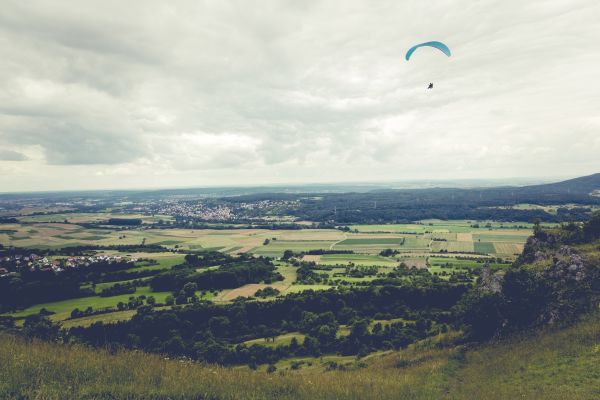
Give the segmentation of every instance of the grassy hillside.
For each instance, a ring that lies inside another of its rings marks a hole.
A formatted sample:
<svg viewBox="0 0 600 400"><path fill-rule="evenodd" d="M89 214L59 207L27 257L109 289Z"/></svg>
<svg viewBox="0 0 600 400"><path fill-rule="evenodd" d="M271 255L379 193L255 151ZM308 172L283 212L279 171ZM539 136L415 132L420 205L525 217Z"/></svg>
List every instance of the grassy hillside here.
<svg viewBox="0 0 600 400"><path fill-rule="evenodd" d="M34 341L30 342L4 334L0 336L0 398L5 399L335 399L478 399L598 399L600 391L600 317L592 316L568 328L519 337L465 351L457 347L439 348L433 342L420 344L406 350L373 357L353 363L344 371L328 371L316 361L313 366L296 371L280 370L272 374L246 369L231 369L163 359L159 356L135 352L110 352Z"/></svg>

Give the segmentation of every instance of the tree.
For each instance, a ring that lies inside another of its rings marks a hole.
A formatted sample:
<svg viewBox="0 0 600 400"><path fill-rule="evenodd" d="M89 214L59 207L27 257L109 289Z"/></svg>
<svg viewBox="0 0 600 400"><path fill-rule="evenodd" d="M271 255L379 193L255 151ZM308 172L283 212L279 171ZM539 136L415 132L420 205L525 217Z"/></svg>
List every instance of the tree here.
<svg viewBox="0 0 600 400"><path fill-rule="evenodd" d="M54 323L46 317L37 315L30 317L26 318L23 328L23 332L26 337L31 338L36 338L48 341L52 341L57 339L60 328L59 325Z"/></svg>
<svg viewBox="0 0 600 400"><path fill-rule="evenodd" d="M365 320L358 320L353 323L351 327L351 332L350 336L356 338L360 338L364 337L368 335L368 322Z"/></svg>
<svg viewBox="0 0 600 400"><path fill-rule="evenodd" d="M324 325L320 326L317 332L317 337L321 343L321 344L326 345L327 345L335 341L336 337L337 330L328 325Z"/></svg>
<svg viewBox="0 0 600 400"><path fill-rule="evenodd" d="M230 325L230 321L228 317L224 316L219 316L217 317L212 317L208 322L209 328L215 336L223 336L228 329Z"/></svg>
<svg viewBox="0 0 600 400"><path fill-rule="evenodd" d="M277 369L275 365L271 364L269 366L268 364L268 368L267 366L266 372L270 374L275 372Z"/></svg>
<svg viewBox="0 0 600 400"><path fill-rule="evenodd" d="M294 352L298 350L299 344L297 339L294 335L291 340L289 346L291 351Z"/></svg>
<svg viewBox="0 0 600 400"><path fill-rule="evenodd" d="M183 287L183 291L185 295L185 296L189 297L193 296L198 289L198 285L194 282L187 282Z"/></svg>
<svg viewBox="0 0 600 400"><path fill-rule="evenodd" d="M186 295L184 291L183 290L179 292L179 293L175 300L175 303L178 305L183 304L187 304L188 300Z"/></svg>
<svg viewBox="0 0 600 400"><path fill-rule="evenodd" d="M146 299L146 303L149 305L154 306L156 304L156 300L154 296L148 296Z"/></svg>
<svg viewBox="0 0 600 400"><path fill-rule="evenodd" d="M170 306L174 305L175 301L175 299L172 295L168 295L165 299L165 304L169 306Z"/></svg>
<svg viewBox="0 0 600 400"><path fill-rule="evenodd" d="M585 240L590 241L600 238L600 212L595 212L587 223L585 223L583 228L584 236Z"/></svg>
<svg viewBox="0 0 600 400"><path fill-rule="evenodd" d="M467 327L467 335L472 340L487 340L496 334L501 327L503 321L502 317L503 299L499 294L491 293L484 293L478 290L472 290L464 295L453 309L454 313L459 321Z"/></svg>

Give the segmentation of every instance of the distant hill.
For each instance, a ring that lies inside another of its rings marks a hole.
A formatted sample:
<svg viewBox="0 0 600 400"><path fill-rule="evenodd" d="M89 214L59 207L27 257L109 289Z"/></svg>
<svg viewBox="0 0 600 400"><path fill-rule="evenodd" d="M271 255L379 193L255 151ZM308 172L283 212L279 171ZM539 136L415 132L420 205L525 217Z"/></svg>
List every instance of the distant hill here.
<svg viewBox="0 0 600 400"><path fill-rule="evenodd" d="M8 203L33 199L37 201L78 202L78 211L93 212L117 204L130 204L140 202L153 202L165 199L176 200L198 200L233 207L243 207L242 203L264 201L285 201L287 205L278 205L277 214L293 216L298 219L333 224L380 223L410 222L426 219L464 219L532 222L537 219L549 222L556 222L585 219L591 210L590 206L600 204L600 173L591 175L558 182L523 186L467 187L466 182L454 181L455 187L447 187L453 182L440 182L438 187L398 188L391 184L348 184L330 185L324 184L285 186L232 187L149 190L66 192L14 194L0 194L0 202ZM555 206L552 211L542 207L526 209L512 207L519 204L533 204L543 206ZM91 200L88 209L85 205L87 199Z"/></svg>
<svg viewBox="0 0 600 400"><path fill-rule="evenodd" d="M600 173L596 173L588 176L580 177L559 182L539 185L526 186L519 189L521 191L529 193L546 194L552 193L559 194L571 194L588 195L597 190L600 190Z"/></svg>
<svg viewBox="0 0 600 400"><path fill-rule="evenodd" d="M268 196L276 194L301 195L306 194L332 194L385 192L389 191L398 192L432 192L449 190L486 192L493 193L497 192L540 193L561 193L588 194L596 190L600 190L600 173L554 183L527 185L521 185L531 180L508 179L472 180L423 180L388 182L340 183L240 186L152 189L108 190L54 191L15 193L0 193L0 200L12 200L22 198L46 198L55 200L81 198L105 199L110 198L127 198L135 200L145 198L164 198L168 197L185 198L219 197L242 196Z"/></svg>
<svg viewBox="0 0 600 400"><path fill-rule="evenodd" d="M301 205L288 211L290 214L305 220L340 223L384 223L414 221L433 218L442 219L473 219L480 220L491 219L503 221L533 221L537 219L544 221L555 222L585 219L591 205L600 205L600 197L590 195L594 191L600 189L600 173L588 176L550 184L523 186L510 186L486 188L437 188L415 189L388 189L366 192L301 194L265 193L225 198L229 202L247 202L271 199L297 200ZM518 204L556 205L559 209L554 213L544 209L515 209L511 207ZM577 204L576 208L559 206Z"/></svg>

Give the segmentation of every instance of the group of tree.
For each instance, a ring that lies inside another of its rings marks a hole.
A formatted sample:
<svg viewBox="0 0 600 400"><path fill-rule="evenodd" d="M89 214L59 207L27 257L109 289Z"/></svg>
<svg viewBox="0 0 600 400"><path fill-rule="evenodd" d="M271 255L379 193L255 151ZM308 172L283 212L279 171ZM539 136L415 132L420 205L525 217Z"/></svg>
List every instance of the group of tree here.
<svg viewBox="0 0 600 400"><path fill-rule="evenodd" d="M175 267L168 271L154 276L149 283L153 291L170 291L179 292L188 283L195 283L198 290L204 290L236 288L249 283L257 283L261 282L270 283L283 279L282 275L277 271L275 266L270 259L262 257L253 257L249 255L242 255L238 257L222 257L214 262L219 264L216 269L198 269L199 265L206 264L213 265L213 255L209 254L209 261L198 259L192 256L186 257L186 263Z"/></svg>

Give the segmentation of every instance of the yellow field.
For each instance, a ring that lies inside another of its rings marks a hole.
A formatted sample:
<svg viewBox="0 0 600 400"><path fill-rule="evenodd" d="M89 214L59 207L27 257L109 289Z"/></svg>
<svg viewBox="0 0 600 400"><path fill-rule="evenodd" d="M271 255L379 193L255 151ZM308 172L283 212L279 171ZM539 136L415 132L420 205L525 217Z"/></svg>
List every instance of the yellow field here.
<svg viewBox="0 0 600 400"><path fill-rule="evenodd" d="M509 255L513 255L522 253L524 246L523 244L507 243L494 243L494 246L496 250L496 253L503 255L505 254Z"/></svg>

